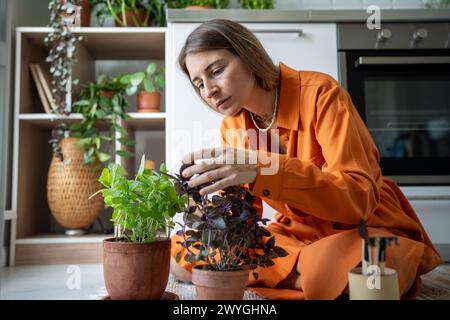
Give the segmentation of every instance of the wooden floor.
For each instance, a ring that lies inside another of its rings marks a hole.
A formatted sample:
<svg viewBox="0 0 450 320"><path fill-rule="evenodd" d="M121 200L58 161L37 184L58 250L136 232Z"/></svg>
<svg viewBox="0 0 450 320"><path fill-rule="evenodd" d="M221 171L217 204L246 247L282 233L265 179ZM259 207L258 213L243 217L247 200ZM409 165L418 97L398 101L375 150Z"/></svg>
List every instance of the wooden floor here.
<svg viewBox="0 0 450 320"><path fill-rule="evenodd" d="M18 300L22 299L41 300L39 299L61 300L70 299L95 300L104 298L107 294L106 290L104 286L102 264L80 264L77 265L23 266L9 267L5 267L0 270L0 299L11 299ZM423 290L417 300L450 300L450 264L446 264L438 267L431 272L423 276ZM193 286L176 281L171 277L167 288L168 291L173 292L179 295L180 299L187 300L195 298L195 291ZM245 299L259 299L253 292L246 291Z"/></svg>

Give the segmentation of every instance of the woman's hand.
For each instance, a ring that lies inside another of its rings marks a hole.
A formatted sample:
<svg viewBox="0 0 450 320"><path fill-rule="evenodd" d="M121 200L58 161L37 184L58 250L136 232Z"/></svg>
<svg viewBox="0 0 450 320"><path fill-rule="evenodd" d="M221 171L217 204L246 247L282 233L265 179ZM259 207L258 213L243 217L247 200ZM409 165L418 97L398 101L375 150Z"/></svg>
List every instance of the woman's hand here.
<svg viewBox="0 0 450 320"><path fill-rule="evenodd" d="M195 163L196 160L202 160L200 163L194 164L183 171L182 174L186 179L196 174L200 174L188 182L189 187L195 187L206 183L215 182L199 191L201 195L213 193L230 186L251 183L255 181L258 172L257 161L257 151L251 150L246 150L231 148L210 148L199 150L188 154L183 157L183 163L188 164Z"/></svg>

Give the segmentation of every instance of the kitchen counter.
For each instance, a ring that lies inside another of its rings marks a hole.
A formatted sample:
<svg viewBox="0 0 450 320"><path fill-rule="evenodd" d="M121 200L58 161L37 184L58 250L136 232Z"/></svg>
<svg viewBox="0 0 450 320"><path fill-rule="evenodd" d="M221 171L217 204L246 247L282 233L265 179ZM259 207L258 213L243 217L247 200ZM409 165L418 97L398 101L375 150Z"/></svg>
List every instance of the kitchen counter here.
<svg viewBox="0 0 450 320"><path fill-rule="evenodd" d="M373 13L368 13L364 10L260 10L226 9L196 10L171 9L167 13L167 18L168 22L200 22L212 19L228 19L240 22L259 22L263 23L280 22L310 22L314 23L333 22L364 22ZM395 21L402 22L412 21L416 22L435 21L450 21L450 9L406 9L402 10L386 9L381 9L381 22L391 22Z"/></svg>

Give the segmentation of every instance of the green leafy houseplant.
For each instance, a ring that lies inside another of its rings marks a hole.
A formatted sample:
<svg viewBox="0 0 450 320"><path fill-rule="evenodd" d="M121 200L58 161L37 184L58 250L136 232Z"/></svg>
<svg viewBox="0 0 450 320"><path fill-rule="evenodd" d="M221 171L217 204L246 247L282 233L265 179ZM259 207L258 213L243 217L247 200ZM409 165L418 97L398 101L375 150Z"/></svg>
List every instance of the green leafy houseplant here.
<svg viewBox="0 0 450 320"><path fill-rule="evenodd" d="M111 299L130 299L137 300L160 299L166 289L170 268L170 250L171 242L169 238L170 231L174 226L173 218L177 212L182 212L186 202L186 197L178 195L174 182L168 176L161 174L166 171L164 165L161 165L160 172L144 168L145 157L143 156L135 179L127 179L125 169L117 164L110 164L108 168L104 169L99 179L104 188L97 192L103 195L105 206L113 208L112 220L115 228L115 237L103 240L103 271L106 288Z"/></svg>
<svg viewBox="0 0 450 320"><path fill-rule="evenodd" d="M151 18L153 18L155 26L166 26L165 15L165 1L155 0L89 0L93 8L96 8L96 15L100 25L104 26L105 18L109 16L112 16L117 24L125 27L130 25L142 27L148 26ZM139 11L144 11L145 15L141 16ZM131 12L132 14L127 17L126 12Z"/></svg>
<svg viewBox="0 0 450 320"><path fill-rule="evenodd" d="M102 74L95 82L88 83L82 90L79 99L74 104L74 111L81 113L83 117L83 121L71 125L70 130L73 137L79 138L78 145L85 149L84 158L84 164L94 163L96 158L101 162L105 162L111 160L111 155L100 151L102 142L112 143L116 138L122 145L131 145L135 142L128 137L126 130L120 124L120 119L126 120L131 118L125 111L128 105L126 98L126 86L120 82L121 76L112 78ZM112 123L107 132L101 132L96 125L103 121ZM131 152L124 150L115 150L116 154L123 157L130 157L134 155ZM116 132L120 132L120 137L116 137Z"/></svg>
<svg viewBox="0 0 450 320"><path fill-rule="evenodd" d="M217 9L222 9L227 8L229 4L229 0L168 0L166 5L170 8L185 8L189 6L206 6Z"/></svg>
<svg viewBox="0 0 450 320"><path fill-rule="evenodd" d="M177 181L177 189L181 194L185 194L196 204L185 209L183 228L176 233L185 239L179 244L188 251L184 258L187 262L201 262L203 270L226 271L241 270L247 268L254 269L258 267L269 267L273 265L273 258L286 256L287 252L280 247L275 246L275 239L268 230L264 227L269 220L261 217L253 205L254 196L246 189L238 186L225 188L221 195L214 195L210 199L208 195L200 196L199 191L203 186L199 186L195 188L189 188L186 181L180 173L187 167L183 165L179 174L171 177ZM177 262L181 259L181 251L176 257ZM253 272L253 277L258 278L257 273Z"/></svg>
<svg viewBox="0 0 450 320"><path fill-rule="evenodd" d="M243 9L273 9L274 7L275 0L238 0L238 2Z"/></svg>
<svg viewBox="0 0 450 320"><path fill-rule="evenodd" d="M164 90L165 81L164 72L164 68L158 68L155 63L150 63L144 72L138 72L121 77L120 82L126 86L126 91L128 95L134 94L138 91L152 92Z"/></svg>
<svg viewBox="0 0 450 320"><path fill-rule="evenodd" d="M163 174L166 170L164 164L161 165L159 173L153 170L144 168L145 156L143 156L137 173L135 179L129 180L125 177L126 173L123 167L117 164L110 164L108 168L105 167L98 181L106 188L100 190L95 194L100 193L104 196L105 207L113 207L112 220L114 224L116 232L115 236L118 239L124 238L127 242L147 243L152 242L158 237L158 233L162 230L167 231L174 227L173 217L178 212L182 212L186 204L187 197L178 194L174 183L171 178Z"/></svg>

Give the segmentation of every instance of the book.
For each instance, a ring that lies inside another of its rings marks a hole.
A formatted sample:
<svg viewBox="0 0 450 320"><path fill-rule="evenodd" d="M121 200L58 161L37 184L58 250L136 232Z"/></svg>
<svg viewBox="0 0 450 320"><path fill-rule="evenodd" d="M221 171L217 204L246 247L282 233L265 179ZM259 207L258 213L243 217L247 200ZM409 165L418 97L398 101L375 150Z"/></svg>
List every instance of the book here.
<svg viewBox="0 0 450 320"><path fill-rule="evenodd" d="M37 72L36 67L34 64L30 64L30 68L32 76L34 81L40 98L43 106L46 113L52 113L51 107L49 101L48 101L42 85Z"/></svg>
<svg viewBox="0 0 450 320"><path fill-rule="evenodd" d="M57 109L56 105L55 100L53 97L50 87L51 80L51 76L49 72L45 72L43 68L38 64L34 64L39 78L44 90L44 92L50 105L51 110L55 111Z"/></svg>

